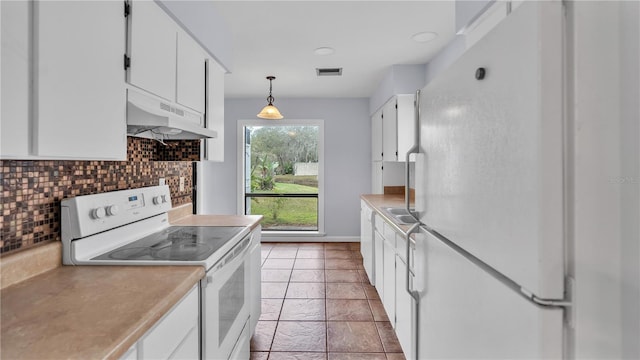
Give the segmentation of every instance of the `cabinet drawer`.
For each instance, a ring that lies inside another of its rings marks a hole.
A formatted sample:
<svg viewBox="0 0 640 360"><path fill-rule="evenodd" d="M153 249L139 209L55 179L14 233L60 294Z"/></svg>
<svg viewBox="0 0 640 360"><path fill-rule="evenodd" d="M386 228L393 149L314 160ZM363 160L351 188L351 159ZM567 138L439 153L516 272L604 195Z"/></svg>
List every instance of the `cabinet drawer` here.
<svg viewBox="0 0 640 360"><path fill-rule="evenodd" d="M180 346L185 340L190 335L193 329L197 334L199 310L198 286L195 286L183 299L148 332L141 342L141 359L169 359L172 354L180 347L180 351L187 351Z"/></svg>
<svg viewBox="0 0 640 360"><path fill-rule="evenodd" d="M396 244L396 235L397 233L392 225L385 221L383 225L383 236L384 236L386 240L392 247L395 252Z"/></svg>

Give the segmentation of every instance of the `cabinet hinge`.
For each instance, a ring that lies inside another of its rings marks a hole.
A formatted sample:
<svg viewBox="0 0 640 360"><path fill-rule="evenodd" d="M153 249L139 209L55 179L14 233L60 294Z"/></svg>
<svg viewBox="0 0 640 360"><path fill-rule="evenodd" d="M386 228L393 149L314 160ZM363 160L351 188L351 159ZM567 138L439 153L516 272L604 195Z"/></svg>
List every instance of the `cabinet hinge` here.
<svg viewBox="0 0 640 360"><path fill-rule="evenodd" d="M128 54L124 54L124 70L126 70L131 67L130 66L131 60L129 56L126 55Z"/></svg>
<svg viewBox="0 0 640 360"><path fill-rule="evenodd" d="M397 110L398 109L398 105L396 103L395 105L395 109Z"/></svg>
<svg viewBox="0 0 640 360"><path fill-rule="evenodd" d="M396 151L395 155L397 158L398 154L398 151Z"/></svg>
<svg viewBox="0 0 640 360"><path fill-rule="evenodd" d="M130 15L131 11L131 5L127 2L129 1L125 1L124 4L124 17L128 17Z"/></svg>
<svg viewBox="0 0 640 360"><path fill-rule="evenodd" d="M381 119L385 118L384 117L384 114L381 114Z"/></svg>

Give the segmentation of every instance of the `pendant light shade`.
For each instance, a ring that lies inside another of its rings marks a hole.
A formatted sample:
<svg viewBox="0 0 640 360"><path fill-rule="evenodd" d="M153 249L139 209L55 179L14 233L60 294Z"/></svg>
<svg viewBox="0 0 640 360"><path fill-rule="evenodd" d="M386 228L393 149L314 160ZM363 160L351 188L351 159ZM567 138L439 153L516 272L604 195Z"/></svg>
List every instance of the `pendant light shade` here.
<svg viewBox="0 0 640 360"><path fill-rule="evenodd" d="M283 117L277 108L273 105L274 99L272 95L272 81L276 78L273 76L267 76L266 79L268 79L270 83L269 96L267 97L268 105L263 108L257 116L257 117L265 119L269 119L273 120L282 119Z"/></svg>

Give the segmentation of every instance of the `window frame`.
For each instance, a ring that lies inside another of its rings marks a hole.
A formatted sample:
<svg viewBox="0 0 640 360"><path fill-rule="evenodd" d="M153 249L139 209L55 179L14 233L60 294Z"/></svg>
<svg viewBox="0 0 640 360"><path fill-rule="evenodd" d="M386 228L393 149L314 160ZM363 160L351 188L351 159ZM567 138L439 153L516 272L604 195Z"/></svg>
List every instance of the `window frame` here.
<svg viewBox="0 0 640 360"><path fill-rule="evenodd" d="M269 230L263 230L263 236L294 237L321 236L325 236L325 220L324 211L325 207L324 174L324 120L320 119L291 119L275 120L248 119L237 121L237 192L238 196L237 201L237 207L239 215L244 215L246 210L245 197L245 175L244 173L246 164L245 159L245 128L249 126L318 126L318 211L318 227L317 231L307 230L287 230L283 231Z"/></svg>

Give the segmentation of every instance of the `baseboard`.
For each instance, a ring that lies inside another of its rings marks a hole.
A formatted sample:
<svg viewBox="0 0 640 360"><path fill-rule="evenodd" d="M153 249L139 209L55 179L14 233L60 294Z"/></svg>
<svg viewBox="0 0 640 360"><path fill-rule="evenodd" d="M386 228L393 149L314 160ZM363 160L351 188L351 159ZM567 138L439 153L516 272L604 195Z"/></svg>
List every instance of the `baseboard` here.
<svg viewBox="0 0 640 360"><path fill-rule="evenodd" d="M298 235L274 234L270 234L262 232L261 242L360 242L360 236L323 236L319 235L315 236L307 235Z"/></svg>

